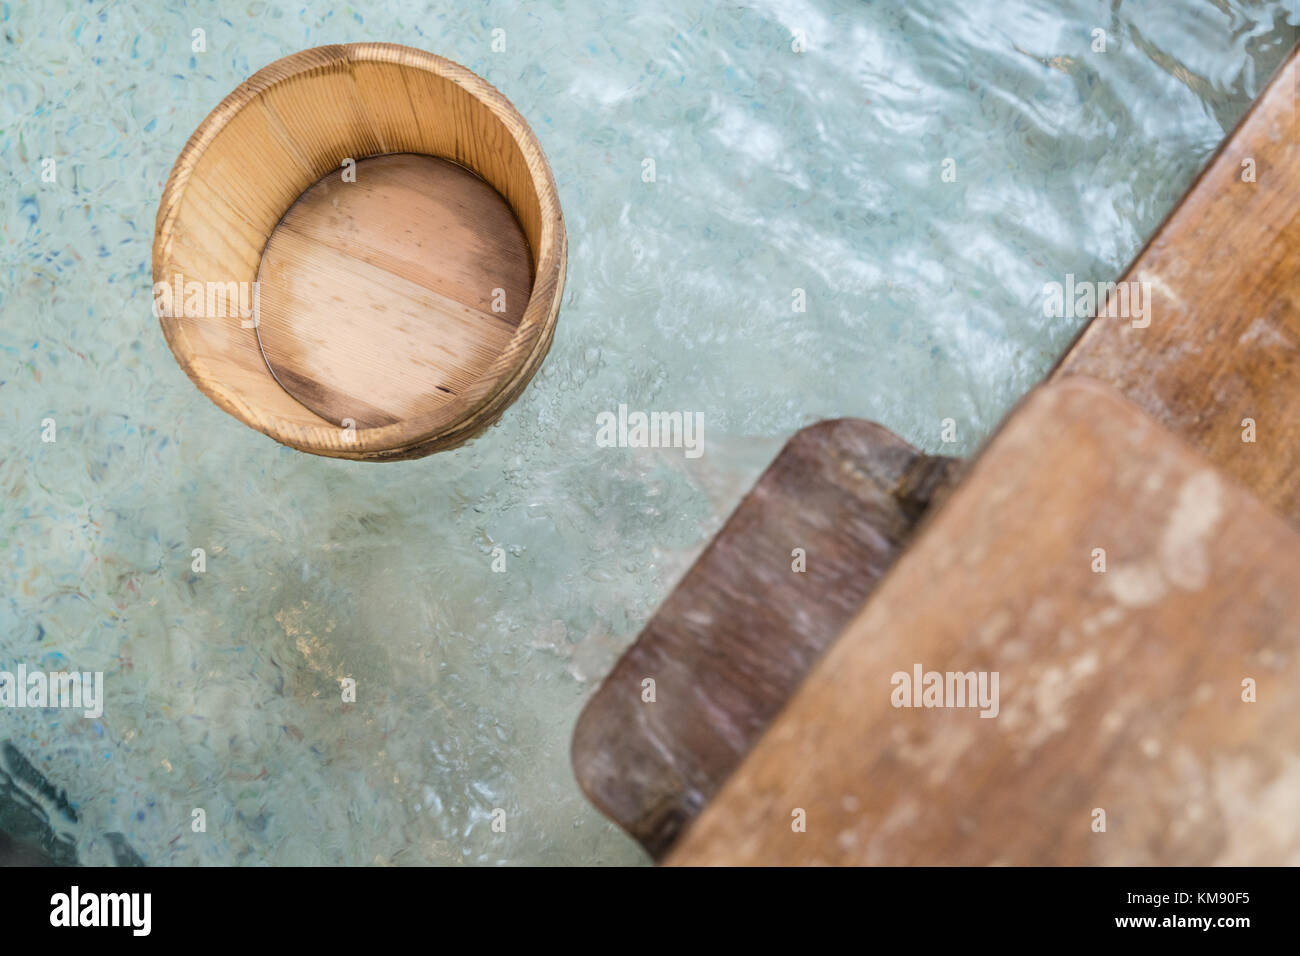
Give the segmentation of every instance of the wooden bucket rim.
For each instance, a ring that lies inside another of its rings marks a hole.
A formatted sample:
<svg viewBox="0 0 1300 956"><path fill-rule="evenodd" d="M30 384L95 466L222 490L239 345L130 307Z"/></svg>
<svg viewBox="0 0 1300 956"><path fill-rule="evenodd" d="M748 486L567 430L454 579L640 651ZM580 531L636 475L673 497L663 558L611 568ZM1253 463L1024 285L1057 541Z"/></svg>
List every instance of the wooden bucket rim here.
<svg viewBox="0 0 1300 956"><path fill-rule="evenodd" d="M327 423L304 425L290 422L250 404L246 396L208 372L201 353L193 348L180 321L159 320L174 358L198 388L223 410L282 444L313 454L352 459L408 459L461 444L495 421L528 384L550 347L562 297L567 263L567 238L553 174L535 133L510 101L485 79L457 63L433 53L394 43L369 42L315 47L293 53L261 68L225 97L196 128L179 155L164 186L156 221L152 258L154 283L166 281L174 226L197 161L234 116L268 90L288 81L365 62L384 63L431 73L462 88L500 121L524 159L540 209L539 249L531 250L535 266L531 298L509 344L473 386L427 413L387 425L355 429L354 439L347 440L341 424ZM357 162L387 153L356 155ZM275 380L268 366L267 379Z"/></svg>

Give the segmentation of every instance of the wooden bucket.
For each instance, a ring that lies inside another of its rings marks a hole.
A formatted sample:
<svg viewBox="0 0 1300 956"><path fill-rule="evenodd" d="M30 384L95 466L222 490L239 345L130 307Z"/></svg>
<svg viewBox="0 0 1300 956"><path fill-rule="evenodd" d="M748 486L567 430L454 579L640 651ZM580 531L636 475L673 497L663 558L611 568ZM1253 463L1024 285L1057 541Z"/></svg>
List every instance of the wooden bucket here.
<svg viewBox="0 0 1300 956"><path fill-rule="evenodd" d="M566 236L553 177L535 135L507 99L481 77L437 55L393 44L364 43L308 49L270 64L237 88L203 121L180 154L162 194L153 248L154 308L176 360L199 388L221 408L284 445L325 456L370 460L409 459L459 445L492 424L525 387L546 355L554 332L565 275Z"/></svg>

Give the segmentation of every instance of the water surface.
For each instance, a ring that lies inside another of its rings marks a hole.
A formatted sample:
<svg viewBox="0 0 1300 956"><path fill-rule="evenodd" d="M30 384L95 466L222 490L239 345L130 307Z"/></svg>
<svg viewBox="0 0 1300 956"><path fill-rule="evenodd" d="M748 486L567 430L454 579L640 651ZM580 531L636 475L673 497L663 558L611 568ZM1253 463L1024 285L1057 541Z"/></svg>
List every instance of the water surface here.
<svg viewBox="0 0 1300 956"><path fill-rule="evenodd" d="M0 2L0 666L105 671L108 703L98 721L65 711L0 710L0 734L67 797L72 813L28 787L84 863L110 862L122 840L147 863L630 863L644 855L584 801L572 780L567 741L582 703L790 433L823 417L874 418L925 449L968 454L1071 341L1078 323L1043 317L1042 288L1049 281L1116 278L1295 43L1300 17L1287 2L779 1L718 5L679 0L317 5ZM380 465L323 460L281 448L213 407L178 369L150 312L152 227L162 186L185 139L222 97L256 69L301 47L360 40L400 41L451 57L493 81L532 123L553 165L570 234L569 279L555 343L539 377L498 425L468 447L415 462ZM596 447L596 415L619 407L703 414L706 453ZM357 680L357 704L340 701L341 677ZM42 158L56 158L57 182L41 182ZM57 421L57 442L40 441L44 419ZM206 549L206 572L191 571L193 548ZM207 832L192 832L194 809L206 811ZM206 52L192 52L193 30L205 30Z"/></svg>

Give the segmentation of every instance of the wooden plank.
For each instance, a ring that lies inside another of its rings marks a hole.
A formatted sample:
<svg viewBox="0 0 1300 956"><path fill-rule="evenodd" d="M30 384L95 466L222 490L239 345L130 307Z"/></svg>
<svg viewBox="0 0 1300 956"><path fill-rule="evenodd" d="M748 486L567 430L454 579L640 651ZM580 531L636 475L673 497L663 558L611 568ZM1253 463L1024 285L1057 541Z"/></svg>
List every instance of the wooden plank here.
<svg viewBox="0 0 1300 956"><path fill-rule="evenodd" d="M1286 517L1300 524L1300 337L1300 118L1296 106L1300 80L1298 47L1122 279L1148 285L1153 313L1137 322L1121 316L1098 315L1062 359L1053 377L1083 374L1110 383ZM1244 419L1254 420L1256 442L1243 442Z"/></svg>
<svg viewBox="0 0 1300 956"><path fill-rule="evenodd" d="M857 419L822 422L796 433L658 611L585 708L575 728L572 756L577 780L593 802L658 856L725 780L822 651L837 636L890 563L953 460L924 455L882 427ZM654 702L643 699L643 681L654 680ZM803 551L806 570L799 573L797 548Z"/></svg>
<svg viewBox="0 0 1300 956"><path fill-rule="evenodd" d="M1017 409L787 706L668 858L672 864L1295 864L1300 863L1300 558L1300 535L1145 415L1103 385L1076 376L1036 391ZM998 673L998 707L992 720L970 707L896 707L894 674L924 671ZM1258 702L1242 701L1245 679L1256 681ZM806 833L791 828L797 809L805 813ZM1097 547L1105 549L1106 571L1094 571ZM1106 832L1093 830L1098 809L1105 811Z"/></svg>

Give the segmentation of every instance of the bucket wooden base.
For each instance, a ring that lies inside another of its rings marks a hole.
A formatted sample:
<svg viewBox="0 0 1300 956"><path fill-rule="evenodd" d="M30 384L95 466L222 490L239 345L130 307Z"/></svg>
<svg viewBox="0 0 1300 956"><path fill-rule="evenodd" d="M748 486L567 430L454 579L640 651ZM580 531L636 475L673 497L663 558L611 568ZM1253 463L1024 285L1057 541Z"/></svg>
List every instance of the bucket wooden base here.
<svg viewBox="0 0 1300 956"><path fill-rule="evenodd" d="M367 428L393 424L428 413L461 393L485 372L513 337L528 302L532 279L527 241L507 202L488 184L463 167L439 158L404 154L365 159L354 167L355 181L332 172L299 198L272 234L261 262L259 342L270 370L286 391L323 418Z"/></svg>

